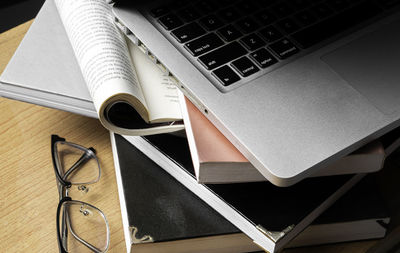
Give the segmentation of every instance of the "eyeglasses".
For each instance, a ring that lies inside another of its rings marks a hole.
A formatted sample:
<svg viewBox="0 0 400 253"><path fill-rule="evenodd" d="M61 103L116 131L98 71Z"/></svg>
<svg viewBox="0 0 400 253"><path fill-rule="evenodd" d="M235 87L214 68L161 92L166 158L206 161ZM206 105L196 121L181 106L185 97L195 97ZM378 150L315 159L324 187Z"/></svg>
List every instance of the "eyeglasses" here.
<svg viewBox="0 0 400 253"><path fill-rule="evenodd" d="M67 253L69 246L78 248L77 252L91 252L102 253L107 251L109 246L109 237L110 235L108 222L103 212L95 206L82 201L72 200L69 194L72 185L77 185L78 190L85 193L90 189L86 185L98 182L101 174L100 165L94 147L86 148L74 143L66 142L66 140L56 135L51 135L51 149L53 165L56 177L60 200L57 209L57 235L59 250L60 253Z"/></svg>

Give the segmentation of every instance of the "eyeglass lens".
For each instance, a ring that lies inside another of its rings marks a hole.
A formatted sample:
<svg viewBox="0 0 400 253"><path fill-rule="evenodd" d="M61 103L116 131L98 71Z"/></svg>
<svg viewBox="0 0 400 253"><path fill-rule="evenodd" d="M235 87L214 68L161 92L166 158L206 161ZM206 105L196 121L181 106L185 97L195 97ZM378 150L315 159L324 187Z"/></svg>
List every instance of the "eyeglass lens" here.
<svg viewBox="0 0 400 253"><path fill-rule="evenodd" d="M100 170L98 162L94 155L90 150L82 148L73 144L66 142L56 142L57 157L59 162L59 167L60 173L64 180L68 181L73 184L87 184L95 182L99 179L100 174Z"/></svg>
<svg viewBox="0 0 400 253"><path fill-rule="evenodd" d="M64 203L63 203L60 214L59 219L63 218L63 212L65 215L68 229L68 234L66 242L67 245L63 247L70 252L104 252L108 246L108 225L103 215L99 209L80 201L69 201ZM61 220L60 219L60 224L62 224ZM61 235L62 231L60 231Z"/></svg>

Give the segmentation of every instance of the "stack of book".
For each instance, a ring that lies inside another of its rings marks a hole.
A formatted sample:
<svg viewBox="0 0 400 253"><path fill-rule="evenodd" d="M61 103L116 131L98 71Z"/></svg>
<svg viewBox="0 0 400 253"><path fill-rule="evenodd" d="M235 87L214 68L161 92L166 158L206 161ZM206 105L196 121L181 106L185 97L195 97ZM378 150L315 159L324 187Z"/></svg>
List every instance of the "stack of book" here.
<svg viewBox="0 0 400 253"><path fill-rule="evenodd" d="M274 251L282 248L377 238L383 237L390 218L382 198L377 190L376 179L371 173L317 218L317 214L327 207L327 200L332 204L334 197L352 176L344 177L309 179L288 188L279 188L267 182L257 183L222 184L210 184L200 185L196 181L187 143L185 139L171 135L150 136L145 139L138 137L125 138L116 134L111 135L125 237L128 252L245 252L258 251L262 249L247 236L260 232L271 244ZM271 253L272 249L264 249Z"/></svg>
<svg viewBox="0 0 400 253"><path fill-rule="evenodd" d="M270 252L275 252L285 248L383 237L390 218L376 186L374 173L382 168L385 157L400 144L398 131L385 136L344 157L308 178L290 187L278 187L267 181L253 166L176 88L173 81L157 62L146 54L146 48L136 45L135 37L125 31L123 25L114 22L112 7L102 0L83 0L79 1L59 0L47 0L0 79L0 95L6 97L99 118L103 125L110 130L126 243L128 252L244 252L264 250Z"/></svg>

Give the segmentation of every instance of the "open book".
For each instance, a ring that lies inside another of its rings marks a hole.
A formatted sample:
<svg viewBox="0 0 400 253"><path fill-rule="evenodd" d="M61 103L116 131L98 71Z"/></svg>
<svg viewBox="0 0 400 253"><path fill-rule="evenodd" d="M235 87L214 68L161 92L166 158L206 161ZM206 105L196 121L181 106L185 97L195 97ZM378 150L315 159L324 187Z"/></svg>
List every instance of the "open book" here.
<svg viewBox="0 0 400 253"><path fill-rule="evenodd" d="M84 0L80 1L60 0L55 0L57 8L81 70L100 120L105 127L115 132L128 135L144 135L176 131L183 129L183 125L176 88L170 80L167 74L165 74L134 44L125 38L114 24L110 6L104 0Z"/></svg>

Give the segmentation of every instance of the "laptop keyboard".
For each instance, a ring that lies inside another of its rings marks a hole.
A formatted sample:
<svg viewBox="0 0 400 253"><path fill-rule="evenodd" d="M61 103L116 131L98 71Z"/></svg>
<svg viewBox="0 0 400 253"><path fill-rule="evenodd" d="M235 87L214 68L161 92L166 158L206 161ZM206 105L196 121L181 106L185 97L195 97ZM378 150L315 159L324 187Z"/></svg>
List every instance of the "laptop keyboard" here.
<svg viewBox="0 0 400 253"><path fill-rule="evenodd" d="M242 1L226 0L214 1L210 0L190 1L178 1L152 9L150 13L164 29L194 57L214 77L224 86L229 86L256 73L266 71L280 62L288 61L293 56L318 44L339 33L378 15L386 9L389 9L400 3L400 0L359 0L355 1L343 0L327 0L323 1L299 0L284 1L280 0L250 0Z"/></svg>

